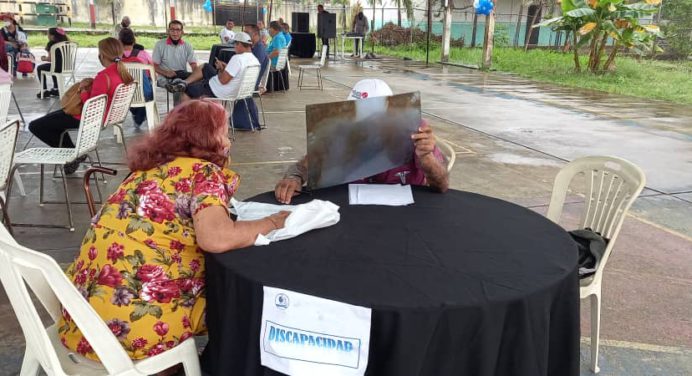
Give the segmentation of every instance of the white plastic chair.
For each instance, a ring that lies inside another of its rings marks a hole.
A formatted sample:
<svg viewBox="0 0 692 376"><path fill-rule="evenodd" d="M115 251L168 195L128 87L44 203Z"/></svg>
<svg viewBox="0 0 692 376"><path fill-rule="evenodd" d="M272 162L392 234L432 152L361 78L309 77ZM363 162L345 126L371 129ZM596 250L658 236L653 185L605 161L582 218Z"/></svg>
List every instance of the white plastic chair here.
<svg viewBox="0 0 692 376"><path fill-rule="evenodd" d="M292 75L290 60L290 49L292 42L289 42L285 48L286 48L287 52L286 65L289 78Z"/></svg>
<svg viewBox="0 0 692 376"><path fill-rule="evenodd" d="M239 77L240 81L240 85L237 93L234 97L218 98L209 98L207 99L221 101L222 103L227 109L230 115L230 122L232 134L232 139L234 139L235 132L233 120L233 113L235 105L238 101L246 99L252 100L257 80L259 76L260 66L258 65L250 65L245 68ZM249 109L246 102L242 102L245 104L251 126L252 124L252 120ZM253 126L252 128L253 132L255 130ZM230 109L228 107L230 103Z"/></svg>
<svg viewBox="0 0 692 376"><path fill-rule="evenodd" d="M5 198L5 189L9 186L10 175L14 162L14 156L19 128L19 122L15 119L14 121L4 124L0 130L0 210L2 210L3 215L2 220L10 233L12 233L11 224Z"/></svg>
<svg viewBox="0 0 692 376"><path fill-rule="evenodd" d="M260 104L260 110L262 114L262 119L263 123L260 125L262 129L266 128L266 121L265 114L263 106L262 97L267 89L267 85L268 79L271 69L270 65L270 61L269 61L260 79L259 85L257 87L253 92L253 98L255 95L259 98Z"/></svg>
<svg viewBox="0 0 692 376"><path fill-rule="evenodd" d="M105 121L103 125L103 129L112 126L118 143L122 143L124 151L127 152L124 137L124 132L122 126L126 119L134 96L137 90L138 83L135 81L127 85L123 84L119 84L114 93L109 111Z"/></svg>
<svg viewBox="0 0 692 376"><path fill-rule="evenodd" d="M83 297L51 257L24 247L16 243L4 228L0 228L0 278L25 336L26 348L21 371L22 376L37 375L41 368L48 376L79 375L98 375L141 376L155 374L178 364L183 364L186 375L195 376L201 375L197 351L193 338L188 339L177 346L158 355L139 361L131 360L117 339L102 319ZM68 349L61 344L58 333L57 324L61 317L61 307L66 310L100 359L101 363L90 360ZM37 307L31 297L30 290L36 296L53 321L50 326L44 327Z"/></svg>
<svg viewBox="0 0 692 376"><path fill-rule="evenodd" d="M456 153L452 146L446 141L438 139L437 144L440 150L444 155L447 162L447 170L449 174L452 168L455 163L456 157Z"/></svg>
<svg viewBox="0 0 692 376"><path fill-rule="evenodd" d="M272 66L271 69L272 72L279 72L278 76L279 76L282 86L282 90L285 94L286 88L285 82L281 73L282 70L286 67L288 54L288 48L284 48L279 50L279 54L277 58L277 62L276 66Z"/></svg>
<svg viewBox="0 0 692 376"><path fill-rule="evenodd" d="M11 74L13 74L14 70L14 57L12 54L8 53L5 55L7 56L8 64L8 72Z"/></svg>
<svg viewBox="0 0 692 376"><path fill-rule="evenodd" d="M74 232L74 226L65 173L62 165L73 161L82 156L87 156L89 159L88 153L96 149L102 127L107 99L107 95L103 94L87 100L82 109L81 119L75 148L33 148L22 151L15 156L15 169L21 164L40 164L40 183L39 202L42 207L44 203L56 203L43 201L44 189L44 165L56 165L61 173L65 197L65 202L68 212L69 224L68 229ZM37 227L66 227L64 226L29 224L12 224L16 226ZM8 200L10 196L11 184L8 188Z"/></svg>
<svg viewBox="0 0 692 376"><path fill-rule="evenodd" d="M13 98L13 95L11 89L11 84L0 84L0 124L3 124L10 119L8 119L8 115L10 104ZM14 172L14 182L17 186L19 190L21 197L26 195L22 179L18 172Z"/></svg>
<svg viewBox="0 0 692 376"><path fill-rule="evenodd" d="M317 64L299 65L299 75L298 84L300 91L304 88L313 88L323 90L323 85L321 73L321 69L324 67L326 60L326 52L328 48L327 45L323 45L321 55L320 62ZM303 85L304 75L305 71L309 70L313 70L316 72L317 86L307 86Z"/></svg>
<svg viewBox="0 0 692 376"><path fill-rule="evenodd" d="M78 44L74 42L60 42L53 45L50 50L51 64L50 71L42 71L40 78L40 84L39 91L41 99L43 99L43 88L46 81L49 77L56 77L58 85L59 96L61 99L65 91L66 83L71 79L72 83L76 82L74 72L76 64ZM62 59L61 72L56 72L56 51L60 51Z"/></svg>
<svg viewBox="0 0 692 376"><path fill-rule="evenodd" d="M609 258L627 212L634 201L639 195L645 186L645 174L640 168L628 161L616 157L598 156L591 156L574 160L561 169L556 177L550 204L547 213L547 218L558 224L561 215L568 188L574 177L578 175L584 175L586 187L585 206L579 225L579 229L588 228L600 234L608 240L606 249L594 275L580 281L580 299L590 298L591 308L591 368L594 373L599 373L598 360L598 354L600 323L601 285L604 268Z"/></svg>
<svg viewBox="0 0 692 376"><path fill-rule="evenodd" d="M148 130L151 131L160 123L160 118L156 102L156 75L154 67L150 65L138 63L125 63L127 70L138 84L136 91L129 107L136 108L140 108L144 107L146 112ZM146 78L152 80L153 99L149 101L145 101L143 80ZM147 78L144 73L149 73Z"/></svg>

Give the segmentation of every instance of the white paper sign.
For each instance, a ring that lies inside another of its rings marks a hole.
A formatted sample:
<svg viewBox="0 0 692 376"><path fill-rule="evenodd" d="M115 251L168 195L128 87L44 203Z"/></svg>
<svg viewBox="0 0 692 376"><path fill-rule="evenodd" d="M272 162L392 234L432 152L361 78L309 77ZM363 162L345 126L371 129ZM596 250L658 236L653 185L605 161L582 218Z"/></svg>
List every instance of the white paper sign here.
<svg viewBox="0 0 692 376"><path fill-rule="evenodd" d="M292 291L265 286L260 339L261 364L274 370L289 375L297 376L312 375L362 376L367 369L371 320L371 309L299 293Z"/></svg>

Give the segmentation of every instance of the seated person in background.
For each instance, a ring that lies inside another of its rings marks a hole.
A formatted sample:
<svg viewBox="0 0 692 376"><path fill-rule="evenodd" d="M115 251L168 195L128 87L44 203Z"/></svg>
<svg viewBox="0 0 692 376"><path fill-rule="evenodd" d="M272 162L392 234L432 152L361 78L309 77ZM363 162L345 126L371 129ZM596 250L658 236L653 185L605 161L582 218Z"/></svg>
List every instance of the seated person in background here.
<svg viewBox="0 0 692 376"><path fill-rule="evenodd" d="M247 98L237 102L232 113L234 128L243 130L260 129L257 107L253 99ZM260 73L256 82L255 89L257 89L264 73L266 69L269 69L269 60L266 53L265 48L261 40L258 25L249 24L245 26L245 32L250 36L253 43L252 52L260 64ZM264 90L262 87L260 90Z"/></svg>
<svg viewBox="0 0 692 376"><path fill-rule="evenodd" d="M415 146L414 155L412 161L406 164L364 179L360 183L427 185L441 192L445 192L448 188L448 174L442 154L435 144L435 139L432 129L426 121L422 121L421 125L417 133L412 134L411 139ZM278 202L289 204L293 196L297 195L307 179L308 160L306 156L287 170L283 178L275 186L275 196ZM384 81L377 79L365 79L356 83L348 96L347 100L356 100L381 96L390 96L394 94Z"/></svg>
<svg viewBox="0 0 692 376"><path fill-rule="evenodd" d="M118 38L121 30L130 28L131 22L130 18L128 16L124 16L121 21L120 23L115 25L111 36L115 38Z"/></svg>
<svg viewBox="0 0 692 376"><path fill-rule="evenodd" d="M0 36L5 40L5 49L4 53L9 54L12 59L15 68L15 72L9 72L16 76L16 68L17 54L23 49L27 47L28 38L23 28L19 25L12 15L8 14L4 14L1 18L3 22L3 26L0 30Z"/></svg>
<svg viewBox="0 0 692 376"><path fill-rule="evenodd" d="M228 114L219 104L206 100L197 100L184 103L173 109L161 124L128 152L128 166L132 172L102 206L84 237L79 255L67 270L67 276L113 332L131 359L145 359L173 348L194 335L205 333L205 263L204 252L221 253L253 245L258 236L283 227L289 212L281 212L255 221L233 221L228 214L229 201L239 186L239 176L227 168L229 163ZM93 360L99 360L88 342L65 310L57 327L62 344L69 349ZM132 230L132 223L139 224Z"/></svg>
<svg viewBox="0 0 692 376"><path fill-rule="evenodd" d="M187 71L188 63L194 71L197 66L197 59L194 53L193 47L182 39L184 33L182 21L174 20L168 24L168 38L158 41L155 45L152 58L157 75L157 86L164 87L174 79L185 79L192 73Z"/></svg>
<svg viewBox="0 0 692 376"><path fill-rule="evenodd" d="M123 48L121 42L116 39L110 37L101 40L98 44L99 59L104 69L97 73L93 80L89 79L82 80L79 84L81 102L85 103L88 99L105 93L108 98L105 114L109 111L113 97L118 85L131 83L133 79L122 62ZM34 120L29 125L29 131L42 141L52 147L75 148L69 134L65 134L61 146L60 141L62 134L65 130L79 128L81 115L69 115L61 109ZM80 163L84 161L87 156L82 156L74 161L66 164L64 170L66 174L71 174L76 171Z"/></svg>
<svg viewBox="0 0 692 376"><path fill-rule="evenodd" d="M62 55L60 50L56 50L55 62L51 61L51 47L57 43L64 42L69 40L64 29L52 27L48 29L47 35L48 37L48 42L45 49L48 53L47 57L42 55L40 60L47 63L36 66L36 75L40 82L42 72L47 72L51 70L51 66L54 64L56 73L62 72ZM56 76L52 76L53 86L52 90L47 90L47 79L43 84L42 90L44 90L43 96L44 98L52 96L59 96L58 84ZM37 93L37 98L41 98L41 93Z"/></svg>
<svg viewBox="0 0 692 376"><path fill-rule="evenodd" d="M251 51L252 45L252 41L249 35L243 31L235 34L235 53L228 64L216 59L216 69L209 64L205 64L195 69L189 77L184 80L180 79L173 80L170 84L166 85L167 90L171 92L184 92L183 101L192 98L210 97L223 98L235 96L239 90L240 84L240 79L246 67L253 65L259 66L259 63Z"/></svg>
<svg viewBox="0 0 692 376"><path fill-rule="evenodd" d="M145 50L137 47L136 40L134 33L130 28L122 28L119 34L119 39L124 46L123 62L132 62L153 65L153 61L151 55ZM144 107L130 108L132 114L136 129L140 129L139 128L146 118L146 109ZM153 85L152 87L151 77L147 76L148 82L140 82L139 84L144 86L144 92L145 100L148 101L153 99Z"/></svg>
<svg viewBox="0 0 692 376"><path fill-rule="evenodd" d="M230 19L228 19L225 26L221 31L219 35L221 40L222 45L223 44L229 44L233 41L235 36L235 32L233 31L234 25L234 21Z"/></svg>

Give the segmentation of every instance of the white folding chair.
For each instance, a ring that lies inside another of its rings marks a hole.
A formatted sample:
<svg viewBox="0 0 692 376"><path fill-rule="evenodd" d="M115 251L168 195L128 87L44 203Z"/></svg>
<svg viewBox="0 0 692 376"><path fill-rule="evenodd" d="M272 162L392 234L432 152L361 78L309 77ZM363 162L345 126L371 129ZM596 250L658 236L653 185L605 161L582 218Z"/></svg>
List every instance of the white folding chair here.
<svg viewBox="0 0 692 376"><path fill-rule="evenodd" d="M267 84L269 75L271 70L270 67L270 61L269 61L260 79L259 85L257 87L253 92L253 98L255 95L259 98L260 104L260 110L262 114L262 119L263 123L260 125L262 129L266 128L266 121L265 114L263 106L262 97L267 89Z"/></svg>
<svg viewBox="0 0 692 376"><path fill-rule="evenodd" d="M324 67L326 60L326 52L328 48L328 45L323 45L321 55L320 62L317 64L299 65L299 75L298 84L300 91L304 88L315 89L323 90L323 85L321 73L321 69ZM313 70L316 72L317 86L307 86L303 85L304 75L305 71L309 70Z"/></svg>
<svg viewBox="0 0 692 376"><path fill-rule="evenodd" d="M282 90L285 94L286 90L286 87L282 72L286 66L287 62L288 51L287 47L282 49L280 49L278 57L276 66L272 66L271 69L272 72L279 72L278 75L282 85ZM272 87L274 84L272 81Z"/></svg>
<svg viewBox="0 0 692 376"><path fill-rule="evenodd" d="M136 108L140 108L145 107L146 113L148 130L151 131L160 123L160 119L156 101L156 75L154 67L150 65L138 63L125 63L126 68L133 78L138 82L138 86L135 91L134 96L129 107ZM145 78L151 80L153 96L151 100L147 101L144 95L144 86L143 81Z"/></svg>
<svg viewBox="0 0 692 376"><path fill-rule="evenodd" d="M50 71L43 71L39 77L40 83L39 91L41 99L43 99L44 87L46 80L50 77L56 77L58 85L59 97L62 98L62 96L65 92L66 83L71 79L72 84L76 82L74 72L76 64L78 44L74 42L60 42L53 45L50 50L51 64ZM61 72L56 72L57 65L53 63L56 61L56 54L59 51L62 57Z"/></svg>
<svg viewBox="0 0 692 376"><path fill-rule="evenodd" d="M11 171L14 164L14 156L19 128L19 122L15 119L14 121L4 124L0 130L0 210L2 210L3 215L2 220L10 233L12 233L11 227L11 223L6 203L5 191L9 184Z"/></svg>
<svg viewBox="0 0 692 376"><path fill-rule="evenodd" d="M124 136L124 132L122 126L126 119L139 83L135 81L127 85L123 84L119 84L114 93L109 111L102 128L105 129L112 126L117 142L122 144L124 151L127 152Z"/></svg>
<svg viewBox="0 0 692 376"><path fill-rule="evenodd" d="M238 101L246 99L252 100L257 80L259 76L260 66L258 65L250 65L244 69L240 76L240 85L237 93L234 97L218 98L209 98L207 99L221 101L222 103L227 109L230 115L230 122L232 134L232 139L234 139L235 131L233 120L233 113L235 105ZM252 126L252 118L246 102L242 102L245 104L251 126ZM255 131L254 126L251 130ZM230 103L230 109L228 107Z"/></svg>
<svg viewBox="0 0 692 376"><path fill-rule="evenodd" d="M289 42L285 48L286 48L287 52L286 66L287 68L288 76L292 76L291 66L290 61L290 49L292 42Z"/></svg>
<svg viewBox="0 0 692 376"><path fill-rule="evenodd" d="M26 347L20 375L37 375L41 368L48 376L91 375L142 376L156 374L177 364L183 364L186 375L197 376L201 374L194 338L190 338L175 347L160 354L140 361L131 360L120 343L103 320L68 279L54 259L47 255L18 245L4 228L0 228L0 278L24 334ZM62 316L61 308L67 311L99 358L100 362L93 361L64 347L59 338L57 324ZM53 323L45 327L38 313L41 305L48 313ZM40 306L32 300L31 293L37 297Z"/></svg>
<svg viewBox="0 0 692 376"><path fill-rule="evenodd" d="M603 156L591 156L574 160L561 169L556 177L550 204L546 216L555 223L559 222L568 189L573 179L578 175L583 175L586 185L584 209L579 224L580 229L588 228L608 239L607 246L594 275L580 281L580 299L590 298L591 308L591 368L594 373L599 372L598 361L598 354L600 323L601 285L604 268L609 258L627 212L644 187L646 181L644 172L638 167L630 162L620 158Z"/></svg>
<svg viewBox="0 0 692 376"><path fill-rule="evenodd" d="M15 156L15 164L14 169L23 164L40 164L40 182L39 203L42 207L44 203L63 203L44 201L44 165L56 165L61 173L69 222L69 226L33 224L13 224L14 226L37 227L67 227L70 231L74 231L74 226L65 173L62 165L73 161L82 156L90 158L88 153L96 149L102 127L107 99L107 95L104 94L91 98L84 104L75 148L33 148L22 151ZM7 194L9 203L11 188L10 184Z"/></svg>
<svg viewBox="0 0 692 376"><path fill-rule="evenodd" d="M13 94L11 90L11 84L0 84L0 124L3 124L10 119L8 119L8 115L10 104L13 99ZM18 172L14 172L14 181L18 188L21 196L25 196L26 195L23 183L21 177Z"/></svg>

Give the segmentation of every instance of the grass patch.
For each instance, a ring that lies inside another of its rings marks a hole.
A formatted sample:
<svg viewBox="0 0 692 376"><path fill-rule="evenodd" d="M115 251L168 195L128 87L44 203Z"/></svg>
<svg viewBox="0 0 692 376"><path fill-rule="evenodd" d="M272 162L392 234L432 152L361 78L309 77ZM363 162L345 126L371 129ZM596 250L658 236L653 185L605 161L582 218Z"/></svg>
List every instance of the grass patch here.
<svg viewBox="0 0 692 376"><path fill-rule="evenodd" d="M97 47L100 40L110 36L109 34L98 33L100 34L77 32L68 33L70 40L78 43L80 47L91 48ZM210 50L213 45L219 43L219 37L215 35L214 36L204 35L188 35L183 38L197 50ZM157 41L166 36L163 32L157 36L149 34L145 35L139 35L137 38L137 43L141 44L147 49L152 49ZM45 46L47 42L47 38L45 33L30 32L28 36L28 43L33 48L41 48L38 46Z"/></svg>
<svg viewBox="0 0 692 376"><path fill-rule="evenodd" d="M504 48L495 48L493 55L493 68L499 71L518 75L538 81L552 83L565 86L603 91L618 94L652 99L656 99L685 104L692 104L692 62L677 62L638 60L626 57L617 57L616 62L617 71L596 76L590 73L575 73L573 69L573 55L543 50L531 50L525 53L522 49ZM380 54L423 61L425 60L425 46L411 45L412 46L376 47L376 52ZM456 63L480 65L482 52L481 48L451 48L450 61ZM439 62L440 48L437 46L430 49L430 61ZM586 66L587 56L581 56L582 67Z"/></svg>

